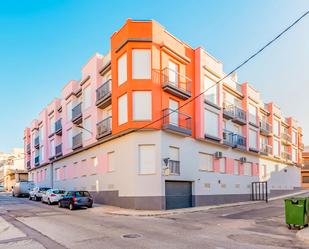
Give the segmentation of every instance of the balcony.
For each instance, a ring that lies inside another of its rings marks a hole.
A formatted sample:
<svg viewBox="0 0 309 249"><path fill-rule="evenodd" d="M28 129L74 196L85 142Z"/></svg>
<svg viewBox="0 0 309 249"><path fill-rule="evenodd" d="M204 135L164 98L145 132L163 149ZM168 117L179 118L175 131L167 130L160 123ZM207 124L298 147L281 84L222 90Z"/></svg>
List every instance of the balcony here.
<svg viewBox="0 0 309 249"><path fill-rule="evenodd" d="M82 133L80 133L76 135L72 138L72 149L74 150L82 147Z"/></svg>
<svg viewBox="0 0 309 249"><path fill-rule="evenodd" d="M36 136L34 142L34 146L37 150L39 148L40 144L40 139L38 135L37 138Z"/></svg>
<svg viewBox="0 0 309 249"><path fill-rule="evenodd" d="M291 135L290 135L286 133L282 132L281 135L281 140L283 144L290 145L292 142Z"/></svg>
<svg viewBox="0 0 309 249"><path fill-rule="evenodd" d="M27 171L28 170L32 169L31 168L31 161L29 159L26 164Z"/></svg>
<svg viewBox="0 0 309 249"><path fill-rule="evenodd" d="M260 131L261 135L268 136L270 136L272 133L272 127L269 123L264 121L260 121L259 128L260 126Z"/></svg>
<svg viewBox="0 0 309 249"><path fill-rule="evenodd" d="M233 134L233 146L234 148L238 148L241 149L246 150L246 137L236 134Z"/></svg>
<svg viewBox="0 0 309 249"><path fill-rule="evenodd" d="M263 155L268 155L266 156L271 155L272 155L272 146L271 146L267 144L261 144L260 149L260 153Z"/></svg>
<svg viewBox="0 0 309 249"><path fill-rule="evenodd" d="M286 151L282 151L281 153L281 157L282 159L287 161L291 161L291 154L290 153Z"/></svg>
<svg viewBox="0 0 309 249"><path fill-rule="evenodd" d="M97 133L96 138L99 139L109 135L112 133L112 126L111 128L112 122L112 118L111 116L107 118L106 118L98 123L97 124Z"/></svg>
<svg viewBox="0 0 309 249"><path fill-rule="evenodd" d="M299 146L300 150L304 150L304 143L300 143Z"/></svg>
<svg viewBox="0 0 309 249"><path fill-rule="evenodd" d="M245 125L246 123L246 112L239 107L236 106L232 104L228 104L227 102L224 102L223 113L224 118L228 119L232 119L233 122L236 123L240 125Z"/></svg>
<svg viewBox="0 0 309 249"><path fill-rule="evenodd" d="M62 119L61 118L59 119L55 122L55 134L58 135L62 135Z"/></svg>
<svg viewBox="0 0 309 249"><path fill-rule="evenodd" d="M55 147L55 156L56 158L62 156L63 155L62 152L62 144L63 143L59 144Z"/></svg>
<svg viewBox="0 0 309 249"><path fill-rule="evenodd" d="M29 144L27 144L26 148L27 154L30 154L31 152L31 145Z"/></svg>
<svg viewBox="0 0 309 249"><path fill-rule="evenodd" d="M108 80L96 90L96 106L99 108L103 109L110 105L111 105L111 87L112 82L110 78L109 80Z"/></svg>
<svg viewBox="0 0 309 249"><path fill-rule="evenodd" d="M162 129L175 133L182 135L191 136L192 134L192 130L191 126L192 120L191 116L181 113L177 111L173 111L173 110L168 108L163 110L163 124Z"/></svg>
<svg viewBox="0 0 309 249"><path fill-rule="evenodd" d="M185 100L191 97L191 86L192 82L191 79L187 78L186 76L182 75L177 72L173 70L168 68L164 68L162 71L162 88L164 91L174 95L184 100Z"/></svg>
<svg viewBox="0 0 309 249"><path fill-rule="evenodd" d="M230 131L224 129L223 132L223 143L229 146L233 146L233 139L234 133Z"/></svg>
<svg viewBox="0 0 309 249"><path fill-rule="evenodd" d="M168 166L169 172L171 175L180 175L180 161L173 160L169 160L168 162Z"/></svg>
<svg viewBox="0 0 309 249"><path fill-rule="evenodd" d="M39 164L40 161L39 156L36 156L35 159L35 164L34 162L35 166L39 166L40 162Z"/></svg>
<svg viewBox="0 0 309 249"><path fill-rule="evenodd" d="M75 106L72 110L72 121L74 124L78 124L77 125L82 123L82 103L79 103L79 104Z"/></svg>

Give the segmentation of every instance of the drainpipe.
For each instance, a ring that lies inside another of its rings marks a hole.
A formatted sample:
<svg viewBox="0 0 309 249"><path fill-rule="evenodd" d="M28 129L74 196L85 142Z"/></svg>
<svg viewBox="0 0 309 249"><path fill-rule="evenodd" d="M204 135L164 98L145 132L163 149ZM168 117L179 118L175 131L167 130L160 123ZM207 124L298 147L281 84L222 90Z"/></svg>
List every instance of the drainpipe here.
<svg viewBox="0 0 309 249"><path fill-rule="evenodd" d="M53 163L52 161L50 169L51 173L50 172L51 178L51 188L55 187L54 186L54 182L53 177L54 179L53 174L54 170L53 169Z"/></svg>

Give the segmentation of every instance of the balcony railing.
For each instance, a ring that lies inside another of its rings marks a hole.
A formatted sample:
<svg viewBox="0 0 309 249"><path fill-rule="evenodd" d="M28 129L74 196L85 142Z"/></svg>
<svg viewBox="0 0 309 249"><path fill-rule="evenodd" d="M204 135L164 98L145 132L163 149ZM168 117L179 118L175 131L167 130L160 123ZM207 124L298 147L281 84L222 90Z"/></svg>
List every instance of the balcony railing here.
<svg viewBox="0 0 309 249"><path fill-rule="evenodd" d="M180 175L180 161L173 160L169 160L168 166L170 174L176 175Z"/></svg>
<svg viewBox="0 0 309 249"><path fill-rule="evenodd" d="M239 107L236 106L232 104L227 103L229 102L224 102L223 109L223 114L226 119L232 119L233 121L234 122L241 125L245 125L246 123L246 112Z"/></svg>
<svg viewBox="0 0 309 249"><path fill-rule="evenodd" d="M192 80L187 77L169 68L164 68L162 71L162 86L163 90L177 96L182 99L187 99L191 97L191 90Z"/></svg>
<svg viewBox="0 0 309 249"><path fill-rule="evenodd" d="M111 134L112 130L112 118L111 116L107 118L106 118L98 123L97 124L97 139L99 139L106 136Z"/></svg>
<svg viewBox="0 0 309 249"><path fill-rule="evenodd" d="M233 139L234 133L225 129L223 131L223 143L230 146L233 146Z"/></svg>
<svg viewBox="0 0 309 249"><path fill-rule="evenodd" d="M72 149L74 150L82 147L82 133L80 133L76 135L72 138Z"/></svg>
<svg viewBox="0 0 309 249"><path fill-rule="evenodd" d="M271 155L272 153L272 146L271 146L267 144L261 144L260 149L260 153L266 155Z"/></svg>
<svg viewBox="0 0 309 249"><path fill-rule="evenodd" d="M189 115L175 111L169 108L163 110L163 129L180 134L189 135L193 134L192 133L192 119Z"/></svg>
<svg viewBox="0 0 309 249"><path fill-rule="evenodd" d="M291 137L292 136L286 133L282 132L281 135L281 141L286 144L291 144L292 140Z"/></svg>
<svg viewBox="0 0 309 249"><path fill-rule="evenodd" d="M26 149L27 153L30 154L31 152L31 145L29 144L27 144Z"/></svg>
<svg viewBox="0 0 309 249"><path fill-rule="evenodd" d="M76 124L80 124L82 121L82 103L79 103L79 104L75 106L72 110L72 122Z"/></svg>
<svg viewBox="0 0 309 249"><path fill-rule="evenodd" d="M59 157L62 156L62 144L63 143L59 144L55 147L55 157Z"/></svg>
<svg viewBox="0 0 309 249"><path fill-rule="evenodd" d="M249 113L249 122L251 125L258 126L257 120L257 116L253 114Z"/></svg>
<svg viewBox="0 0 309 249"><path fill-rule="evenodd" d="M272 131L272 127L268 122L264 121L260 121L260 133L263 135L267 136L271 135Z"/></svg>
<svg viewBox="0 0 309 249"><path fill-rule="evenodd" d="M40 162L40 160L39 156L36 156L35 159L35 166L38 166Z"/></svg>
<svg viewBox="0 0 309 249"><path fill-rule="evenodd" d="M246 149L246 137L236 134L234 134L233 137L233 146L238 148L245 149Z"/></svg>
<svg viewBox="0 0 309 249"><path fill-rule="evenodd" d="M38 135L37 137L35 137L34 143L34 147L37 148L40 146L40 139Z"/></svg>
<svg viewBox="0 0 309 249"><path fill-rule="evenodd" d="M287 160L291 161L289 160L291 160L291 154L290 153L286 151L282 151L281 154L282 159Z"/></svg>
<svg viewBox="0 0 309 249"><path fill-rule="evenodd" d="M109 80L108 80L96 90L96 105L100 108L104 109L105 108L111 104L112 83L111 79L110 78Z"/></svg>
<svg viewBox="0 0 309 249"><path fill-rule="evenodd" d="M62 133L62 120L60 117L55 123L55 132L57 135L61 135Z"/></svg>
<svg viewBox="0 0 309 249"><path fill-rule="evenodd" d="M31 161L29 159L26 164L27 169L28 171L31 167Z"/></svg>

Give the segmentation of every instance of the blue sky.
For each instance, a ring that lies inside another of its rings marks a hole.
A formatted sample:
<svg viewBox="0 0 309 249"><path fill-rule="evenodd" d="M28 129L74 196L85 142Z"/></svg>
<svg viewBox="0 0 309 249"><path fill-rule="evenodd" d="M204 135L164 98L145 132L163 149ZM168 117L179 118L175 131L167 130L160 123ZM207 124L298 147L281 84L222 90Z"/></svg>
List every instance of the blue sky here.
<svg viewBox="0 0 309 249"><path fill-rule="evenodd" d="M252 1L185 1L159 1L114 1L72 0L62 1L58 0L31 1L1 0L0 5L0 116L0 151L8 151L13 147L22 146L23 130L53 98L59 96L63 85L71 79L80 79L82 66L95 52L106 53L109 49L109 40L112 33L120 28L127 18L140 19L155 19L177 37L185 41L193 47L202 46L217 58L223 61L226 73L263 45L299 16L309 9L309 1L305 0L286 1L282 0ZM239 81L249 81L260 92L265 101L273 100L281 107L285 114L294 116L304 128L304 143L309 144L309 23L309 15L303 21L276 43L239 71Z"/></svg>

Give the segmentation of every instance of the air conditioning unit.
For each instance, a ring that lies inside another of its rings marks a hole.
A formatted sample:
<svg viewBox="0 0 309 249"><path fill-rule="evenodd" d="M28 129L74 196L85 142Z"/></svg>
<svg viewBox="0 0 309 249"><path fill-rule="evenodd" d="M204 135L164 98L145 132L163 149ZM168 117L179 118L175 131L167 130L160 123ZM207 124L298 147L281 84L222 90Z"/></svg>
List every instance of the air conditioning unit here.
<svg viewBox="0 0 309 249"><path fill-rule="evenodd" d="M240 160L241 163L246 163L247 161L246 157L241 157Z"/></svg>
<svg viewBox="0 0 309 249"><path fill-rule="evenodd" d="M222 152L218 151L217 152L216 151L214 155L215 157L216 158L222 158L223 157Z"/></svg>

